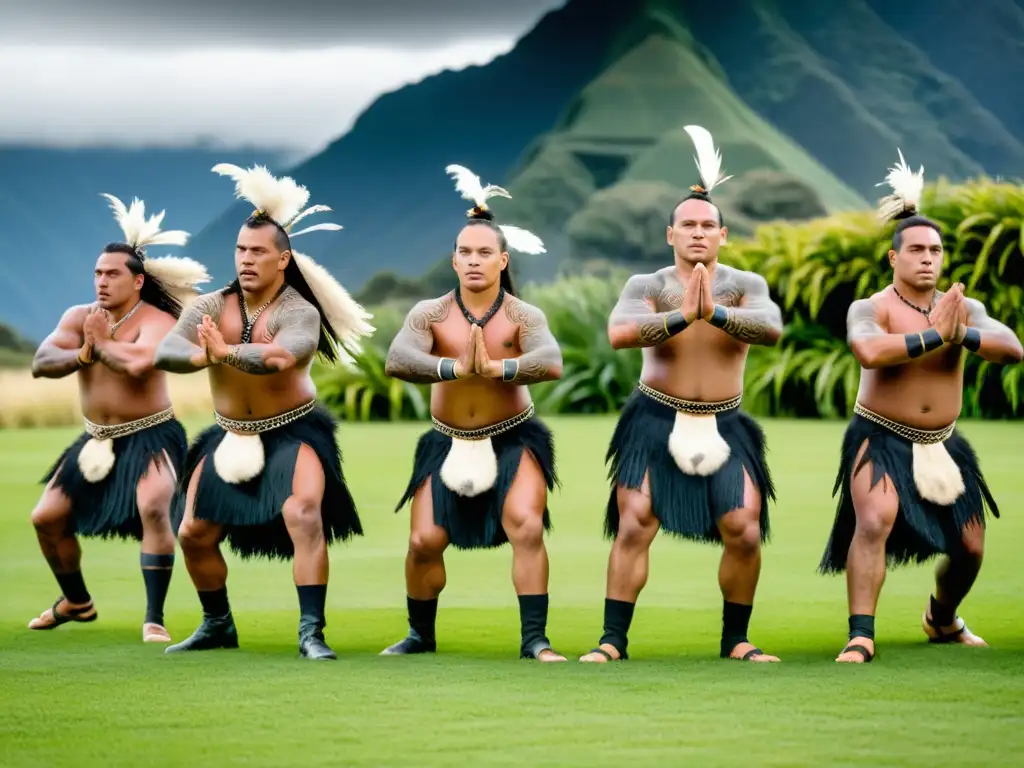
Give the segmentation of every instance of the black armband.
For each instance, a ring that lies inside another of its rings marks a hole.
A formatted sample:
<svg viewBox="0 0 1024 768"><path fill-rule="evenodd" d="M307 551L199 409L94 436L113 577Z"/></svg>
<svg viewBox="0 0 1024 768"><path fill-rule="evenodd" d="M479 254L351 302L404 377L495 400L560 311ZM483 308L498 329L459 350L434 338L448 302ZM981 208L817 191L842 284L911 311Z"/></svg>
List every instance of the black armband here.
<svg viewBox="0 0 1024 768"><path fill-rule="evenodd" d="M519 364L518 359L512 358L503 359L502 382L510 382L514 380L519 370Z"/></svg>
<svg viewBox="0 0 1024 768"><path fill-rule="evenodd" d="M439 379L443 381L448 381L456 379L455 368L456 360L452 358L441 358L439 361L437 371Z"/></svg>
<svg viewBox="0 0 1024 768"><path fill-rule="evenodd" d="M981 343L981 337L980 333L976 328L968 327L965 331L964 336L960 345L972 352L976 352L979 350Z"/></svg>
<svg viewBox="0 0 1024 768"><path fill-rule="evenodd" d="M939 348L944 344L944 342L937 330L933 328L929 328L921 334L925 352L929 352Z"/></svg>
<svg viewBox="0 0 1024 768"><path fill-rule="evenodd" d="M712 325L718 328L723 328L728 320L728 311L725 307L715 304L712 316L708 322Z"/></svg>
<svg viewBox="0 0 1024 768"><path fill-rule="evenodd" d="M924 343L922 333L908 333L904 335L909 358L915 358L924 354Z"/></svg>
<svg viewBox="0 0 1024 768"><path fill-rule="evenodd" d="M675 335L684 330L688 325L681 312L677 310L673 310L665 315L664 324L664 328L666 335L670 337Z"/></svg>

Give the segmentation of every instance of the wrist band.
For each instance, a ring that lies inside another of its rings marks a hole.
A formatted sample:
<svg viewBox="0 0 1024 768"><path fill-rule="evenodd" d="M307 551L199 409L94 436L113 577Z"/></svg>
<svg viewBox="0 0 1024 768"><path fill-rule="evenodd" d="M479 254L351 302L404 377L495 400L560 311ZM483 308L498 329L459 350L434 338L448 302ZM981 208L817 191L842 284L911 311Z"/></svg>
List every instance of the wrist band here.
<svg viewBox="0 0 1024 768"><path fill-rule="evenodd" d="M718 328L723 328L728 320L728 311L725 307L716 304L712 316L708 322L712 325Z"/></svg>
<svg viewBox="0 0 1024 768"><path fill-rule="evenodd" d="M437 373L440 380L444 381L448 381L456 379L455 368L456 360L452 358L440 358L437 369Z"/></svg>
<svg viewBox="0 0 1024 768"><path fill-rule="evenodd" d="M675 310L666 314L664 320L664 330L667 336L671 337L684 330L689 325L680 311Z"/></svg>
<svg viewBox="0 0 1024 768"><path fill-rule="evenodd" d="M518 359L510 358L503 360L502 382L509 382L513 381L518 373L519 367Z"/></svg>
<svg viewBox="0 0 1024 768"><path fill-rule="evenodd" d="M921 337L924 347L924 351L929 352L939 348L944 344L941 336L935 328L929 328L922 333Z"/></svg>
<svg viewBox="0 0 1024 768"><path fill-rule="evenodd" d="M238 345L229 345L227 354L221 362L225 363L229 365L233 365L238 362Z"/></svg>
<svg viewBox="0 0 1024 768"><path fill-rule="evenodd" d="M975 328L969 327L965 330L961 345L965 348L973 352L977 352L980 347L981 341L980 332Z"/></svg>
<svg viewBox="0 0 1024 768"><path fill-rule="evenodd" d="M922 333L907 333L905 335L908 357L915 358L924 354L924 342Z"/></svg>

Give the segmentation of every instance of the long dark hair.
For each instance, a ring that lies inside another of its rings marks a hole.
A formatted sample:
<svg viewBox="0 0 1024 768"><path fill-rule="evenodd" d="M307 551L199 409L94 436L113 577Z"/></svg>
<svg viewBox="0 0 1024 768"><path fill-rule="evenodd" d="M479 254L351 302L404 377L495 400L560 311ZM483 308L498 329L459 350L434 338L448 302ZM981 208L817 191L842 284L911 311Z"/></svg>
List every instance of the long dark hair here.
<svg viewBox="0 0 1024 768"><path fill-rule="evenodd" d="M317 351L324 359L332 363L337 361L338 356L334 344L340 344L338 334L326 316L323 309L297 265L293 254L284 270L284 281L318 310L321 322ZM279 252L292 251L288 233L272 219L261 214L254 214L244 222L244 226L253 230L268 226L275 227L274 244ZM225 294L234 293L242 294L240 284L237 278L224 289Z"/></svg>
<svg viewBox="0 0 1024 768"><path fill-rule="evenodd" d="M501 251L508 252L507 238L501 229L494 221L493 213L489 210L476 207L471 210L465 226L471 226L475 225L486 226L496 233ZM514 281L511 272L511 256L500 274L500 285L507 293L513 296L517 295Z"/></svg>
<svg viewBox="0 0 1024 768"><path fill-rule="evenodd" d="M145 255L143 251L135 249L127 243L115 242L106 245L102 253L122 253L126 255L126 266L134 276L143 275L144 280L140 293L140 299L160 310L172 315L175 319L179 318L182 311L182 305L158 279L146 273L144 265Z"/></svg>

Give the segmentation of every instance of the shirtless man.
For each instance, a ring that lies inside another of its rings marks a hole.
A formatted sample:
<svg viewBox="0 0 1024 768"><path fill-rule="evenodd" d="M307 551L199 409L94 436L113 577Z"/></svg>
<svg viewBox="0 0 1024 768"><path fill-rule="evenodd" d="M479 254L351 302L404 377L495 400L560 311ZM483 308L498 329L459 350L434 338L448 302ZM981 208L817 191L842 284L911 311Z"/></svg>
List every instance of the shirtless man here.
<svg viewBox="0 0 1024 768"><path fill-rule="evenodd" d="M756 422L740 410L745 362L750 344L775 345L782 332L781 312L771 299L765 279L718 263L718 253L728 234L720 213L709 197L713 187L731 177L720 178L720 160L707 131L698 126L686 126L697 148L697 165L702 181L671 213L666 242L674 249L675 264L652 274L631 276L610 317L608 335L614 349L643 347L642 379L623 409L610 445L612 484L606 519L606 533L614 538L608 568L603 635L597 648L579 659L587 663L627 659L627 636L637 599L648 578L649 549L660 527L681 538L724 544L718 580L724 600L720 657L761 662L779 661L748 642L747 631L761 565L761 544L769 534L768 502L775 496L765 456L765 437Z"/></svg>
<svg viewBox="0 0 1024 768"><path fill-rule="evenodd" d="M61 455L43 480L47 485L32 515L39 543L63 593L50 608L29 623L29 629L48 630L69 622L93 622L99 616L81 573L81 549L76 536L141 540L140 565L148 598L142 630L143 642L170 642L162 613L173 569L175 546L170 521L170 505L187 448L185 430L174 416L164 373L153 369L154 349L182 311L180 300L199 283L210 280L204 268L190 259L147 259L144 248L151 245L185 245L188 233L158 230L163 213L146 221L143 202L135 200L129 210L115 197L107 195L125 241L108 244L97 259L94 276L97 303L68 308L56 328L38 348L32 366L33 377L56 378L77 374L85 430Z"/></svg>
<svg viewBox="0 0 1024 768"><path fill-rule="evenodd" d="M409 635L382 652L382 656L435 652L435 621L439 595L447 582L443 556L449 543L461 549L493 548L511 542L513 554L513 583L519 599L521 623L520 657L546 662L567 660L553 650L546 636L549 564L542 533L550 527L547 494L557 482L552 434L535 415L528 385L561 377L562 355L541 311L516 297L509 269L509 249L544 252L538 240L525 231L496 225L485 201L490 194L508 195L498 187L482 188L477 177L459 165L448 168L460 181L457 188L476 203L457 238L452 259L460 287L437 299L422 301L412 308L388 352L386 374L407 381L431 384L432 429L420 437L409 484L395 511L412 499L410 542L405 565Z"/></svg>
<svg viewBox="0 0 1024 768"><path fill-rule="evenodd" d="M997 518L999 513L970 444L954 427L962 406L963 348L997 364L1014 364L1022 360L1022 345L1010 329L989 317L983 304L964 295L962 284L954 284L945 294L936 289L945 256L938 225L916 213L923 183L923 169L911 173L900 152L900 161L887 176L894 193L882 201L882 218L898 220L888 257L894 273L891 286L850 306L847 323L849 344L862 369L855 414L845 433L835 491L840 493L834 527L819 568L825 574L846 570L849 608L849 642L836 661L866 663L875 657L874 617L887 566L922 562L943 553L936 572L936 587L921 620L930 642L985 645L956 613L981 569L985 529L984 506Z"/></svg>
<svg viewBox="0 0 1024 768"><path fill-rule="evenodd" d="M193 635L166 651L175 652L239 647L227 594L227 566L219 546L224 539L241 558L292 559L300 609L298 638L301 658L337 659L324 638L329 543L363 534L359 518L343 476L335 419L316 403L316 389L310 377L310 364L317 353L332 361L339 357L338 340L350 342L372 330L362 309L310 258L292 250L289 234L310 194L290 179L274 179L262 168L247 170L224 164L213 169L236 178L238 196L248 200L258 209L240 227L235 253L237 279L224 289L198 298L158 348L156 366L179 374L208 369L217 422L199 435L189 449L175 510L180 544L205 617ZM308 213L325 209L314 205Z"/></svg>

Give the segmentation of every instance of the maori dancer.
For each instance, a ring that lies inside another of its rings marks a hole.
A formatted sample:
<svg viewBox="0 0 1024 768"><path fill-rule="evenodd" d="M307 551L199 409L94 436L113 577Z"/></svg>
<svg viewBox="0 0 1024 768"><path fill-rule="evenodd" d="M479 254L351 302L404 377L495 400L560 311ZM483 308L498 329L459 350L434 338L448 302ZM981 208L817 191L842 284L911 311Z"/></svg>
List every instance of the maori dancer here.
<svg viewBox="0 0 1024 768"><path fill-rule="evenodd" d="M435 622L439 595L447 582L443 555L449 543L460 549L495 548L510 542L513 554L513 583L518 596L521 621L520 657L548 662L567 660L553 649L546 635L548 607L548 558L542 535L550 526L547 495L557 482L553 442L549 430L535 415L528 385L561 377L562 355L541 311L517 297L510 273L508 249L543 254L542 242L528 231L495 223L485 201L493 195L511 197L505 189L491 185L483 188L478 177L462 166L451 165L445 170L455 178L457 191L475 203L454 245L452 261L459 287L439 298L421 301L412 308L389 350L386 374L406 381L431 384L432 427L418 441L410 481L395 511L412 500L410 540L405 566L409 635L382 652L382 656L435 652Z"/></svg>
<svg viewBox="0 0 1024 768"><path fill-rule="evenodd" d="M740 409L745 363L750 344L776 345L782 331L781 313L761 276L719 264L718 254L728 235L720 212L709 196L714 187L732 177L720 177L721 158L705 128L685 126L696 147L696 163L702 182L671 212L666 241L674 250L674 264L654 273L630 277L609 320L608 335L614 349L643 348L642 378L622 411L609 448L611 487L604 530L614 540L609 558L603 634L597 647L579 660L598 663L627 659L627 636L638 596L647 581L650 547L659 529L684 539L723 544L719 582L724 601L720 657L761 662L779 661L748 641L747 632L761 566L761 545L769 535L768 503L775 495L765 455L765 438L758 424Z"/></svg>
<svg viewBox="0 0 1024 768"><path fill-rule="evenodd" d="M826 574L846 571L849 609L849 641L835 661L865 664L875 657L874 618L887 567L921 562L943 554L936 571L936 587L922 615L922 627L930 642L980 646L986 643L970 631L956 611L977 578L982 563L985 527L984 506L996 517L1000 514L970 444L954 427L962 405L964 349L998 365L1022 361L1022 344L1010 329L988 316L983 303L965 296L963 284L955 283L945 293L936 289L943 267L943 243L939 226L917 212L924 184L923 169L912 173L901 154L886 179L894 192L882 200L879 212L883 221L898 220L888 257L893 271L892 284L871 297L853 302L847 314L848 342L862 369L854 415L844 436L834 492L839 494L834 526L818 570Z"/></svg>
<svg viewBox="0 0 1024 768"><path fill-rule="evenodd" d="M292 250L290 238L315 230L340 229L337 224L319 224L289 235L294 225L309 214L331 210L318 204L303 210L310 193L288 177L277 179L261 166L248 170L221 163L212 170L235 179L237 195L257 208L239 230L235 253L236 278L224 289L198 297L157 350L157 367L180 374L207 369L214 401L216 423L198 435L190 447L175 506L180 546L203 608L203 621L193 635L166 651L177 652L238 647L238 638L227 596L227 566L219 547L224 539L240 558L292 559L300 611L298 637L301 658L336 659L324 637L329 543L362 534L361 524L343 476L335 419L318 404L309 368L317 352L330 362L358 349L358 338L372 333L367 314L326 271L307 256Z"/></svg>
<svg viewBox="0 0 1024 768"><path fill-rule="evenodd" d="M170 507L187 448L185 430L173 414L165 373L153 368L155 349L182 312L182 303L196 296L196 286L210 279L202 265L181 257L147 258L147 246L186 244L188 232L160 230L164 212L146 218L144 203L136 198L128 209L118 198L105 193L125 239L105 246L94 267L95 304L70 307L37 351L32 366L33 377L60 378L76 373L85 430L60 456L43 480L47 485L31 517L43 553L62 591L52 606L28 624L31 630L49 630L69 622L93 622L99 616L82 574L79 536L141 540L140 564L148 601L141 634L144 642L171 642L162 614L175 560L175 543L170 521Z"/></svg>

